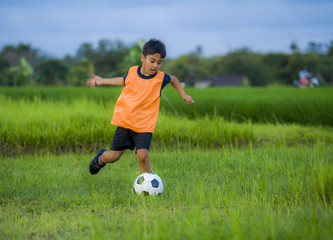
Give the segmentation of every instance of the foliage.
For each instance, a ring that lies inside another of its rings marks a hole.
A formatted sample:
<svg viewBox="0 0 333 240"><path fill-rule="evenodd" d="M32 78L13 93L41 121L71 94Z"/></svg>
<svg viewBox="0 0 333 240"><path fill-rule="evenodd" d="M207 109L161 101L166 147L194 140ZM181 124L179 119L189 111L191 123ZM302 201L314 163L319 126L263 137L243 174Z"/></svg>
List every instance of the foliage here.
<svg viewBox="0 0 333 240"><path fill-rule="evenodd" d="M99 41L97 48L94 48L90 43L86 43L82 44L78 50L75 58L80 59L86 59L92 62L96 74L106 77L110 77L121 76L125 75L127 69L124 71L123 63L125 58L129 53L131 47L127 47L125 44L118 40L114 41L103 39Z"/></svg>
<svg viewBox="0 0 333 240"><path fill-rule="evenodd" d="M141 65L141 56L143 48L145 42L142 40L141 40L135 45L134 45L127 56L125 56L123 64L123 68L127 73L127 71L131 66L140 65Z"/></svg>
<svg viewBox="0 0 333 240"><path fill-rule="evenodd" d="M293 54L281 53L256 53L246 48L239 49L228 53L222 56L215 56L208 58L203 57L201 48L186 55L180 56L174 59L166 59L162 70L174 76L192 86L195 82L218 75L237 74L246 76L251 86L264 86L276 84L290 85L298 76L299 69L304 66L318 78L322 85L333 84L333 42L326 44L311 42L303 53L294 42L291 46ZM101 39L95 48L91 43L83 43L78 49L74 56L67 55L62 59L53 58L46 55L26 44L10 45L4 47L0 53L0 85L9 86L20 84L39 85L69 85L78 86L83 84L92 71L103 77L115 77L124 76L130 66L140 64L140 56L144 41L142 40L129 46L118 40ZM34 72L28 79L24 78L18 69L21 59L25 59Z"/></svg>
<svg viewBox="0 0 333 240"><path fill-rule="evenodd" d="M33 68L36 68L40 63L43 60L40 55L41 55L39 50L32 48L29 44L25 44L21 43L16 46L8 45L4 46L0 53L0 57L2 60L2 66L8 66L6 67L18 65L23 58L26 59Z"/></svg>
<svg viewBox="0 0 333 240"><path fill-rule="evenodd" d="M247 76L252 86L263 86L267 85L272 81L272 77L268 69L264 64L260 64L259 59L259 55L254 53L247 49L240 49L240 50L233 52L229 54L223 58L223 62L225 69L225 74L238 74Z"/></svg>
<svg viewBox="0 0 333 240"><path fill-rule="evenodd" d="M26 60L25 58L21 58L20 62L18 65L10 67L6 69L5 74L6 78L4 80L8 85L13 86L20 86L27 85L30 81L31 83L31 78L33 74L33 70L31 66Z"/></svg>
<svg viewBox="0 0 333 240"><path fill-rule="evenodd" d="M272 77L274 76L274 80L270 81L272 82L285 83L283 84L289 85L292 83L292 79L298 78L298 72L294 70L296 69L300 69L300 67L290 68L288 72L288 65L291 58L292 57L288 55L283 53L267 53L269 54L264 54L258 58L260 63L266 65L269 70ZM292 75L294 76L290 76L290 73L294 74ZM297 73L297 76L293 75Z"/></svg>
<svg viewBox="0 0 333 240"><path fill-rule="evenodd" d="M169 72L171 73L182 81L186 81L188 86L193 86L195 81L199 81L201 79L211 75L211 74L208 67L209 61L206 60L208 59L201 58L199 54L197 53L190 53L192 54L181 56L176 59L171 61L167 61L163 69L164 71Z"/></svg>
<svg viewBox="0 0 333 240"><path fill-rule="evenodd" d="M77 86L81 86L85 84L85 80L90 77L94 73L94 69L93 65L90 61L86 59L82 59L81 61L71 68L70 68L69 72L67 76L67 83L68 85Z"/></svg>
<svg viewBox="0 0 333 240"><path fill-rule="evenodd" d="M62 62L62 61L54 59L51 59L47 60L41 64L39 72L41 74L36 78L38 79L38 83L48 85L56 85L64 79L68 71L68 69Z"/></svg>

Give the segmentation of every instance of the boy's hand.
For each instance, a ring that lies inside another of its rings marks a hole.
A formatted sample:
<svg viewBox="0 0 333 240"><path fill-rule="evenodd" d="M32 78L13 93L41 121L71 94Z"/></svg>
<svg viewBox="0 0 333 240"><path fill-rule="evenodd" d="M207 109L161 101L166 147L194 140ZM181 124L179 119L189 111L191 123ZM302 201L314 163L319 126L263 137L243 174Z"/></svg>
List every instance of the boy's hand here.
<svg viewBox="0 0 333 240"><path fill-rule="evenodd" d="M189 104L194 104L194 101L191 96L187 95L186 95L182 98Z"/></svg>
<svg viewBox="0 0 333 240"><path fill-rule="evenodd" d="M92 78L86 80L86 86L101 86L103 84L103 80L102 78L98 76L93 74L92 77Z"/></svg>

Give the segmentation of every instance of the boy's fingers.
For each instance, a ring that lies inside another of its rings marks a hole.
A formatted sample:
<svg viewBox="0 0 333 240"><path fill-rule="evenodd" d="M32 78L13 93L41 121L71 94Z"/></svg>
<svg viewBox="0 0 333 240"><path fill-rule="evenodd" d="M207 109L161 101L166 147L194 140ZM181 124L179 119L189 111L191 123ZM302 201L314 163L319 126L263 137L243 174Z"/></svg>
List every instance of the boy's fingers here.
<svg viewBox="0 0 333 240"><path fill-rule="evenodd" d="M188 96L186 100L188 104L193 104L194 102L191 96Z"/></svg>
<svg viewBox="0 0 333 240"><path fill-rule="evenodd" d="M86 79L86 86L97 86L97 85L96 81L92 78L88 79Z"/></svg>
<svg viewBox="0 0 333 240"><path fill-rule="evenodd" d="M91 81L92 83L91 79L87 79L86 82L86 86L91 86Z"/></svg>

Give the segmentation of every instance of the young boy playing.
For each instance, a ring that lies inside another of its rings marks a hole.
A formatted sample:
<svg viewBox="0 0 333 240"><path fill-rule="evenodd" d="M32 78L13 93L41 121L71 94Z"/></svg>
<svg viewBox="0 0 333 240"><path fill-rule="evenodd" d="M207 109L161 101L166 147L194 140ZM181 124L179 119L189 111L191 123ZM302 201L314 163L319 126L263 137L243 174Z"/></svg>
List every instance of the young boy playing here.
<svg viewBox="0 0 333 240"><path fill-rule="evenodd" d="M152 39L145 43L141 57L142 66L134 66L129 69L125 77L117 77L108 79L93 75L91 79L87 79L87 86L99 86L106 85L125 86L122 91L116 103L111 123L117 127L113 139L110 152L104 149L98 150L96 155L91 162L89 168L92 175L96 174L108 163L112 163L118 161L125 150L136 148L137 159L139 163L140 173L151 172L151 168L148 154L151 143L152 137L157 120L159 110L161 91L169 82L177 90L185 101L189 104L193 104L194 102L191 97L185 93L180 83L176 77L168 75L163 72L159 71L166 55L165 44L158 40Z"/></svg>

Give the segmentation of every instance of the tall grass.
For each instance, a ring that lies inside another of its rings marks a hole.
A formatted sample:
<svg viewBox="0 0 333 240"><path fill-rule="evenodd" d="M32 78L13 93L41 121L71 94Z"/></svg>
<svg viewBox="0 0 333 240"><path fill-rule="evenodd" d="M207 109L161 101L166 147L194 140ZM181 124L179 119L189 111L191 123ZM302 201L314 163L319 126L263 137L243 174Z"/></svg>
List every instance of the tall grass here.
<svg viewBox="0 0 333 240"><path fill-rule="evenodd" d="M332 187L333 173L332 148L324 143L317 143L311 148L306 146L290 147L285 146L256 148L215 150L206 151L201 149L157 151L152 150L150 155L153 171L159 174L164 182L165 189L162 197L137 197L132 190L132 184L139 173L137 162L133 153L127 151L119 162L107 166L96 176L89 175L88 170L91 154L75 154L61 155L39 154L19 156L13 158L1 157L0 162L0 238L5 239L332 239L333 233Z"/></svg>
<svg viewBox="0 0 333 240"><path fill-rule="evenodd" d="M44 100L38 99L30 100L20 99L16 100L0 96L0 142L2 154L9 155L13 153L41 151L45 150L55 152L84 151L90 151L102 146L108 148L112 140L115 129L115 126L110 125L114 104L106 105L83 97L69 102ZM259 146L265 144L285 144L289 145L306 144L311 144L318 141L333 142L333 129L329 127L317 127L294 125L260 125L252 123L237 123L225 121L223 117L217 116L213 118L208 116L192 119L185 117L179 117L162 112L161 111L154 135L153 147L162 148L179 147L222 148L230 146Z"/></svg>
<svg viewBox="0 0 333 240"><path fill-rule="evenodd" d="M185 105L180 102L183 100L177 97L177 92L170 88L166 89L165 93L173 103L174 107L180 112L191 118L208 115L209 116L223 116L227 121L246 122L250 120L255 123L270 123L277 124L295 123L303 125L333 125L333 111L332 107L333 101L333 88L311 89L304 89L281 87L276 87L272 88L218 88L196 89L187 89L188 93L192 95L193 98L197 100L194 107ZM173 111L168 104L164 104L165 109L169 112Z"/></svg>
<svg viewBox="0 0 333 240"><path fill-rule="evenodd" d="M186 92L192 96L196 102L193 106L185 104L177 92L171 86L163 90L163 94L167 97L168 101L164 98L161 99L161 110L167 114L174 115L176 110L181 116L187 117L191 119L206 116L212 117L221 116L227 121L244 122L262 123L283 124L320 125L333 126L333 87L324 88L302 89L286 87L258 88L209 88L205 89L185 88ZM52 101L70 102L74 100L82 98L97 102L98 104L113 105L118 97L122 88L118 87L102 88L66 88L62 87L54 88L45 88L0 88L0 95L2 95L7 99L28 99L32 100L37 99Z"/></svg>

